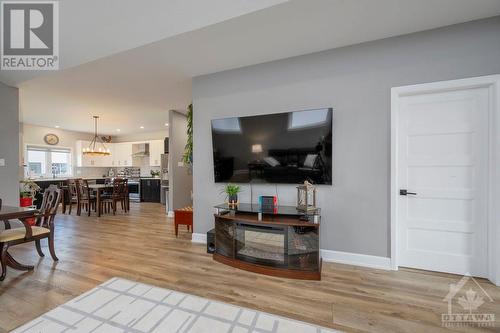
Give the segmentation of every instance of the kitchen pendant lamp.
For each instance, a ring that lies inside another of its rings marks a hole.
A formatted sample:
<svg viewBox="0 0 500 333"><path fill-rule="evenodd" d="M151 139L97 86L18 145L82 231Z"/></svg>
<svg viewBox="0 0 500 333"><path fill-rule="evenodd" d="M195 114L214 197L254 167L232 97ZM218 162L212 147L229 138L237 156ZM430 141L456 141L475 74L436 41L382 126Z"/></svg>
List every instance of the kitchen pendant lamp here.
<svg viewBox="0 0 500 333"><path fill-rule="evenodd" d="M89 145L87 148L83 148L82 154L84 155L95 156L106 156L111 155L110 150L110 149L106 147L103 141L98 135L98 122L99 116L93 116L94 120L94 136Z"/></svg>

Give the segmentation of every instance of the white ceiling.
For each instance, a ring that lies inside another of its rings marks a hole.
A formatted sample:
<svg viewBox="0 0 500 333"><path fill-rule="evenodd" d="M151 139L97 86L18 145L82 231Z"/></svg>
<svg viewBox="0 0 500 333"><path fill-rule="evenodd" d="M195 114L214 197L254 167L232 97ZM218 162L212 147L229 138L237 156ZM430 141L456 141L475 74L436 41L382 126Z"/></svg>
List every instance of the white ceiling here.
<svg viewBox="0 0 500 333"><path fill-rule="evenodd" d="M91 114L98 114L102 117L100 127L105 134L117 134L115 128L121 128L121 134L160 130L167 119L167 109L184 109L191 99L191 78L200 75L378 39L420 31L500 14L500 0L319 0L293 0L288 2L278 1L259 1L260 4L271 5L279 2L283 3L184 33L177 33L192 26L170 33L170 37L146 45L53 73L42 73L32 80L24 81L23 77L14 75L6 77L0 72L0 79L15 83L20 89L20 101L23 121L46 126L58 125L68 130L92 131ZM77 64L131 46L118 37L119 42L115 47L90 43L94 50L79 58L79 45L72 44L71 63ZM145 43L157 40L159 36L132 34L137 45L142 37ZM176 19L178 23L190 19L192 13L180 12ZM127 6L130 18L137 16L132 7ZM216 6L205 6L203 10L217 12ZM256 0L241 1L239 3L248 5ZM217 2L232 2L235 0L217 0ZM257 8L244 7L247 12ZM78 12L66 14L78 17ZM110 32L123 34L111 28ZM235 15L236 10L225 16ZM67 46L61 45L61 52ZM112 6L106 7L112 12Z"/></svg>
<svg viewBox="0 0 500 333"><path fill-rule="evenodd" d="M59 20L60 68L65 69L166 38L197 29L287 1L289 0L152 0L145 1L131 0L65 0L59 2ZM43 71L5 71L0 73L0 80L10 85L13 85L48 73Z"/></svg>

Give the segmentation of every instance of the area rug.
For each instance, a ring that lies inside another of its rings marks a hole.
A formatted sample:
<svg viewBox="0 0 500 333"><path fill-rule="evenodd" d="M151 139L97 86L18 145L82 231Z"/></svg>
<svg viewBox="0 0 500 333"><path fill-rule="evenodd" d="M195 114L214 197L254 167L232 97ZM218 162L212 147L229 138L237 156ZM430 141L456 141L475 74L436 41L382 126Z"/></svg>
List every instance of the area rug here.
<svg viewBox="0 0 500 333"><path fill-rule="evenodd" d="M156 287L119 278L113 278L93 289L16 329L15 333L27 332L46 333L71 332L114 333L122 332L139 333L165 333L170 332L195 333L244 333L314 333L337 332L333 330L278 316L232 305L166 289Z"/></svg>

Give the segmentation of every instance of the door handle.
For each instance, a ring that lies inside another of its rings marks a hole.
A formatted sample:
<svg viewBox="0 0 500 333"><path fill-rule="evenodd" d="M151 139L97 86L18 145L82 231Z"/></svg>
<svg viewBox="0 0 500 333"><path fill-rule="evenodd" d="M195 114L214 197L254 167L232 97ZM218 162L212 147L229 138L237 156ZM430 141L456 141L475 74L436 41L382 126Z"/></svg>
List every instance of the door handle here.
<svg viewBox="0 0 500 333"><path fill-rule="evenodd" d="M417 195L417 193L413 192L408 192L408 190L406 189L400 189L400 195L406 196L407 195Z"/></svg>

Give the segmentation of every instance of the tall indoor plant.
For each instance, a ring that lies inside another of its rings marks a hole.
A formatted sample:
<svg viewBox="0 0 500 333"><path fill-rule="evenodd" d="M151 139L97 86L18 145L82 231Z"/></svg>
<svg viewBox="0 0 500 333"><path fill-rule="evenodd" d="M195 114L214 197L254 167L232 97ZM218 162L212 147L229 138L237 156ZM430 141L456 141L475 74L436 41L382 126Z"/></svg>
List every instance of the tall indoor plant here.
<svg viewBox="0 0 500 333"><path fill-rule="evenodd" d="M188 106L187 119L187 143L186 143L184 152L183 157L183 163L191 169L192 168L193 160L193 105L192 103Z"/></svg>

